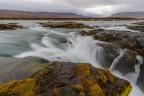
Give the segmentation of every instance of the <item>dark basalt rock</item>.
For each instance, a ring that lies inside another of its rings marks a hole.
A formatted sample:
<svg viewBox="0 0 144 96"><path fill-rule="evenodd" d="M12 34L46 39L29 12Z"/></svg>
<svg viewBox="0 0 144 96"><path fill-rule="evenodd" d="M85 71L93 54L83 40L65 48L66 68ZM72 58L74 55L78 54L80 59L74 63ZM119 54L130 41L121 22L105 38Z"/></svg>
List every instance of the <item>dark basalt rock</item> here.
<svg viewBox="0 0 144 96"><path fill-rule="evenodd" d="M129 26L126 28L136 31L144 32L144 26L140 25L141 26Z"/></svg>
<svg viewBox="0 0 144 96"><path fill-rule="evenodd" d="M96 68L92 67L91 65L87 64L77 63L79 64L74 63L54 62L51 64L44 70L42 72L35 75L34 76L37 80L38 87L39 89L37 94L43 96L80 96L113 96L117 94L118 95L119 93L119 96L123 96L122 93L125 96L127 96L131 89L131 85L128 82L121 79L113 76L109 71ZM124 93L127 89L128 93Z"/></svg>
<svg viewBox="0 0 144 96"><path fill-rule="evenodd" d="M42 22L38 24L42 25L42 27L46 27L55 28L93 28L93 27L86 25L83 24L83 23L69 22L48 22L42 23Z"/></svg>
<svg viewBox="0 0 144 96"><path fill-rule="evenodd" d="M30 78L25 80L16 81L8 82L10 83L0 85L0 95L3 96L128 96L132 89L132 88L131 84L127 81L119 78L112 75L108 70L100 69L94 67L89 64L80 63L60 62L52 62L44 69L36 73ZM24 89L25 91L25 92L23 91Z"/></svg>
<svg viewBox="0 0 144 96"><path fill-rule="evenodd" d="M118 70L119 71L124 75L130 72L135 72L135 68L136 60L137 53L134 51L128 49L124 49L124 53L125 53L119 60L118 62L117 60L117 64L114 70ZM112 63L113 63L117 56L118 57L120 55L120 51L123 50L118 46L114 44L108 43L98 43L98 45L104 48L105 53L104 55L105 59L101 63L104 68L110 68Z"/></svg>
<svg viewBox="0 0 144 96"><path fill-rule="evenodd" d="M98 45L104 48L105 54L104 58L106 59L102 60L106 62L102 63L101 63L104 68L109 68L116 57L119 56L119 53L121 49L119 49L121 48L117 46L117 45L109 43L99 43L96 45Z"/></svg>
<svg viewBox="0 0 144 96"><path fill-rule="evenodd" d="M124 75L125 75L131 72L135 72L135 68L136 60L137 53L128 49L124 49L124 51L125 53L117 63L116 68L115 66L115 70L117 70L123 74Z"/></svg>
<svg viewBox="0 0 144 96"><path fill-rule="evenodd" d="M7 24L0 24L0 30L11 30L22 29L25 28L21 25L16 24L18 23L9 23Z"/></svg>
<svg viewBox="0 0 144 96"><path fill-rule="evenodd" d="M113 43L120 47L129 49L135 51L140 55L144 56L143 51L144 53L144 42L143 44L144 38L144 34L142 33L140 33L125 31L109 30L92 30L88 31L80 31L80 34L83 35L90 35L94 37L94 39L103 41Z"/></svg>

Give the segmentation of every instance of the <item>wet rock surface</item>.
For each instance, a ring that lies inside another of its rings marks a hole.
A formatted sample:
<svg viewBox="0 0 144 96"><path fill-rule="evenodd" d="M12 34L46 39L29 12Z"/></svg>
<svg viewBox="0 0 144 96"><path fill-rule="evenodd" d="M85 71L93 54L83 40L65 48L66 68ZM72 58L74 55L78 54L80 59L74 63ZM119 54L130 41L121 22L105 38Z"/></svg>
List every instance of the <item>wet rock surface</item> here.
<svg viewBox="0 0 144 96"><path fill-rule="evenodd" d="M125 75L130 72L135 72L135 68L136 60L137 53L134 51L128 49L124 49L124 50L120 48L120 47L115 44L107 43L98 43L99 46L103 47L105 52L104 57L103 63L101 63L104 68L110 68L117 57L120 56L121 53L119 52L123 51L123 55L121 56L119 60L116 60L116 65L114 69L114 70L118 70L120 72L124 75Z"/></svg>
<svg viewBox="0 0 144 96"><path fill-rule="evenodd" d="M23 26L16 23L10 23L6 24L0 24L0 30L10 30L23 29L24 27Z"/></svg>
<svg viewBox="0 0 144 96"><path fill-rule="evenodd" d="M119 53L121 49L119 49L121 48L116 45L111 43L98 43L98 47L99 46L103 47L105 52L103 53L105 53L104 56L105 59L102 61L106 61L103 63L100 64L104 64L102 66L105 68L109 68L116 57L119 56Z"/></svg>
<svg viewBox="0 0 144 96"><path fill-rule="evenodd" d="M126 28L136 31L144 32L144 25L139 25L141 26L129 26Z"/></svg>
<svg viewBox="0 0 144 96"><path fill-rule="evenodd" d="M42 27L46 27L55 28L93 28L93 27L86 25L82 23L70 22L46 22L44 23L42 22L38 24L42 25Z"/></svg>
<svg viewBox="0 0 144 96"><path fill-rule="evenodd" d="M137 53L128 49L124 49L124 53L125 53L120 59L117 63L116 67L115 65L115 70L117 70L123 74L124 75L129 74L127 73L133 72L134 74L135 70L136 60Z"/></svg>
<svg viewBox="0 0 144 96"><path fill-rule="evenodd" d="M127 95L131 92L132 88L131 84L127 81L119 78L112 75L108 70L100 69L93 67L89 64L80 63L60 62L51 62L47 67L40 71L34 74L33 75L31 78L25 80L15 81L10 82L5 84L0 85L0 95L9 96L129 96ZM28 84L30 84L29 86L29 90L27 90L26 91ZM21 92L19 88L22 88ZM24 93L22 90L26 90ZM17 90L17 91L14 90L18 89Z"/></svg>
<svg viewBox="0 0 144 96"><path fill-rule="evenodd" d="M97 29L99 30L82 31L81 30L80 34L85 35L89 35L94 37L94 39L103 41L113 43L120 47L129 49L135 51L140 55L144 56L143 52L144 52L143 42L144 38L144 34L142 33L132 32L128 31L124 31L108 30L101 30Z"/></svg>

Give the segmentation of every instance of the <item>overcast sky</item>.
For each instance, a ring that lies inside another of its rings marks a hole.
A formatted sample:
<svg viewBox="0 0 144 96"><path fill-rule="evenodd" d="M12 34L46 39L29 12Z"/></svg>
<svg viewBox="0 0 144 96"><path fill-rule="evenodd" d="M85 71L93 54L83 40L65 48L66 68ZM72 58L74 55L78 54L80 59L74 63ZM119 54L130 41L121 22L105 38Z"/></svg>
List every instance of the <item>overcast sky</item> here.
<svg viewBox="0 0 144 96"><path fill-rule="evenodd" d="M94 16L98 15L103 16L108 16L112 14L112 13L123 12L131 12L140 11L144 11L144 0L0 0L0 9L18 10L29 11L40 11L57 12L65 12L74 13L82 15L90 16Z"/></svg>

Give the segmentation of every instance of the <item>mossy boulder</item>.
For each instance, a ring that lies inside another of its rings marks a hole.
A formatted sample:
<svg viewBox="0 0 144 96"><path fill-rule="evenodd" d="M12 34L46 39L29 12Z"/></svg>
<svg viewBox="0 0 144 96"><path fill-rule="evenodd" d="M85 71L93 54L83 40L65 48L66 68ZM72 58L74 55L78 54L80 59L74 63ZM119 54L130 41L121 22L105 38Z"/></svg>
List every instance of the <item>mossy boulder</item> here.
<svg viewBox="0 0 144 96"><path fill-rule="evenodd" d="M127 90L128 90L123 96L127 96L131 90L132 87L131 87L130 83L126 81L116 77L111 74L108 70L104 70L92 67L90 64L80 63L70 63L58 62L54 62L50 64L46 69L39 73L34 75L33 77L37 79L38 89L39 87L38 93L36 94L43 96L103 96L110 95L108 96L117 95L122 96L123 92Z"/></svg>
<svg viewBox="0 0 144 96"><path fill-rule="evenodd" d="M23 26L16 23L10 23L6 24L0 24L0 30L10 30L23 29L24 27Z"/></svg>
<svg viewBox="0 0 144 96"><path fill-rule="evenodd" d="M93 28L93 27L86 25L82 23L70 22L40 22L39 24L43 26L41 27L45 27L56 28Z"/></svg>
<svg viewBox="0 0 144 96"><path fill-rule="evenodd" d="M18 81L14 81L4 84L0 85L0 95L3 96L128 96L132 89L132 88L131 84L127 81L114 76L108 70L100 69L94 67L89 64L83 63L79 63L61 62L51 62L47 67L40 71L32 75L31 78L23 80Z"/></svg>

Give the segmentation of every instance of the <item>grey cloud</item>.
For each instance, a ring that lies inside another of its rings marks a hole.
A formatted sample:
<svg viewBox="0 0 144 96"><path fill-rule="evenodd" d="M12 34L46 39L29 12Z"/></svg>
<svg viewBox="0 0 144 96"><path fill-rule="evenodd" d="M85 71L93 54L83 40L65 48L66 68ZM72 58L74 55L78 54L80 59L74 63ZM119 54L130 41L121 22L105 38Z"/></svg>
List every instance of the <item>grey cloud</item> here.
<svg viewBox="0 0 144 96"><path fill-rule="evenodd" d="M107 16L113 13L122 12L127 12L140 11L144 11L144 0L0 0L0 9L20 10L27 11L40 11L63 12L76 13L81 15L94 16L98 15Z"/></svg>

